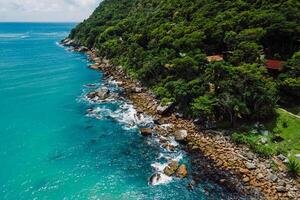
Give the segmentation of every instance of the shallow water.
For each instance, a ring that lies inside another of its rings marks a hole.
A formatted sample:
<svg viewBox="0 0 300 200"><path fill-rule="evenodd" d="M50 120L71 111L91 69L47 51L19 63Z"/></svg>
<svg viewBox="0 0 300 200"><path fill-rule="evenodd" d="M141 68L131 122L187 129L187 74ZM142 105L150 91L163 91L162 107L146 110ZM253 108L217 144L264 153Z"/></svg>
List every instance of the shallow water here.
<svg viewBox="0 0 300 200"><path fill-rule="evenodd" d="M144 138L140 136L137 126L151 125L151 119L147 118L139 120L135 117L135 111L130 105L123 101L119 100L97 104L91 104L83 99L83 95L90 90L84 85L94 83L98 85L106 84L102 75L86 68L88 62L85 55L70 51L58 45L58 41L65 37L75 24L64 24L0 23L0 138L0 158L1 162L0 175L0 199L105 199L218 199L220 190L215 189L215 194L206 194L205 189L216 185L200 185L193 192L187 189L190 178L183 180L176 179L166 180L167 183L154 186L148 185L148 179L155 171L155 167L160 166L166 162L161 156L182 157L181 162L188 164L188 158L181 151L170 153L161 148L155 138ZM92 108L96 110L95 115L86 115L87 108ZM111 84L107 86L118 93L117 87Z"/></svg>

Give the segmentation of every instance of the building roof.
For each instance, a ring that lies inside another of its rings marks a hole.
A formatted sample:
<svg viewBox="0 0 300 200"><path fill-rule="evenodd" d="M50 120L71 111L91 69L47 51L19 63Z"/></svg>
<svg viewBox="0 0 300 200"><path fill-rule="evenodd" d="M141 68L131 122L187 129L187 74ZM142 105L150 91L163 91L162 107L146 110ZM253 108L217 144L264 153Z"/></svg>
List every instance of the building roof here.
<svg viewBox="0 0 300 200"><path fill-rule="evenodd" d="M208 62L219 61L223 61L224 59L223 55L219 54L221 55L217 55L207 56L207 58Z"/></svg>
<svg viewBox="0 0 300 200"><path fill-rule="evenodd" d="M267 59L265 64L266 66L266 68L271 69L281 70L283 69L284 61L276 60Z"/></svg>

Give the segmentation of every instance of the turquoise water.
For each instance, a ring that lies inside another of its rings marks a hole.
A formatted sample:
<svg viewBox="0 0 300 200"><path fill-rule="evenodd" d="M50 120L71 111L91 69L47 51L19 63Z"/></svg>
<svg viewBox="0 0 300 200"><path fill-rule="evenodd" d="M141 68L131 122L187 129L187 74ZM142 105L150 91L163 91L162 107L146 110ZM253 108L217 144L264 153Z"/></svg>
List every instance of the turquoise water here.
<svg viewBox="0 0 300 200"><path fill-rule="evenodd" d="M74 24L0 23L0 30L0 158L1 162L0 171L0 199L102 199L218 199L218 194L207 196L204 191L205 186L199 186L193 191L187 190L188 179L183 180L173 179L169 183L152 186L148 185L148 179L156 171L152 166L155 162L163 162L159 157L162 153L166 154L152 138L146 139L140 136L136 125L148 123L149 119L142 120L138 122L132 118L133 109L127 104L120 100L98 104L91 104L83 99L83 95L90 90L84 84L106 84L102 75L86 68L88 62L85 55L69 51L56 43L66 36ZM96 116L87 116L85 111L89 108L93 108L97 110ZM169 156L177 157L183 155L183 162L189 162L182 152L178 152ZM112 84L108 84L112 90L119 90Z"/></svg>

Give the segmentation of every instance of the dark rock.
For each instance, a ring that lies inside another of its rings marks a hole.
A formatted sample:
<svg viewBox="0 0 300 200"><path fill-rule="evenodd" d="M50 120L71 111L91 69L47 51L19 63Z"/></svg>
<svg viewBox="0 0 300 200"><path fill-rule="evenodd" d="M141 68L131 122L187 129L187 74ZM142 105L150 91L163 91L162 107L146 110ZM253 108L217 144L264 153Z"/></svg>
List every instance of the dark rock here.
<svg viewBox="0 0 300 200"><path fill-rule="evenodd" d="M160 178L161 180L161 175L158 173L153 174L150 178L149 181L149 182L151 185L155 185L158 181L159 183Z"/></svg>
<svg viewBox="0 0 300 200"><path fill-rule="evenodd" d="M150 128L141 128L140 131L142 136L151 136L152 134L152 129Z"/></svg>
<svg viewBox="0 0 300 200"><path fill-rule="evenodd" d="M173 107L174 105L174 103L170 102L165 105L160 104L157 108L157 110L156 108L158 114L163 115L165 115L169 113Z"/></svg>

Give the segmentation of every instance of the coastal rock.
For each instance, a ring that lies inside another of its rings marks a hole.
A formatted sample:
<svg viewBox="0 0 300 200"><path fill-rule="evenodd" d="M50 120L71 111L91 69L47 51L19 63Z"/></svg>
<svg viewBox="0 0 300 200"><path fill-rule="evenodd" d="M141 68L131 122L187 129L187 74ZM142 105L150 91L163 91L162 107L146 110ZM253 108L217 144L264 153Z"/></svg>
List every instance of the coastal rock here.
<svg viewBox="0 0 300 200"><path fill-rule="evenodd" d="M65 46L76 46L76 44L74 40L67 38L66 39L61 41L61 45L62 44Z"/></svg>
<svg viewBox="0 0 300 200"><path fill-rule="evenodd" d="M99 70L99 65L93 64L95 65L89 65L89 68L95 70Z"/></svg>
<svg viewBox="0 0 300 200"><path fill-rule="evenodd" d="M280 186L276 188L277 191L282 193L287 192L287 191L286 187L282 186Z"/></svg>
<svg viewBox="0 0 300 200"><path fill-rule="evenodd" d="M151 185L155 185L159 182L161 178L161 174L157 173L154 174L150 177L149 182Z"/></svg>
<svg viewBox="0 0 300 200"><path fill-rule="evenodd" d="M134 87L133 90L133 92L137 93L141 93L143 90L143 88L139 87Z"/></svg>
<svg viewBox="0 0 300 200"><path fill-rule="evenodd" d="M170 112L170 111L174 105L174 103L170 102L165 105L159 104L159 105L156 110L157 110L157 113L161 115L164 115Z"/></svg>
<svg viewBox="0 0 300 200"><path fill-rule="evenodd" d="M87 47L81 46L79 47L78 47L77 51L82 52L83 52L83 53L88 51L89 49Z"/></svg>
<svg viewBox="0 0 300 200"><path fill-rule="evenodd" d="M185 141L188 135L188 134L187 130L182 130L184 129L180 130L179 130L174 133L175 139L177 141L181 141L179 142Z"/></svg>
<svg viewBox="0 0 300 200"><path fill-rule="evenodd" d="M146 137L147 136L151 136L152 134L152 129L150 128L142 128L140 129L141 135Z"/></svg>
<svg viewBox="0 0 300 200"><path fill-rule="evenodd" d="M104 87L102 88L100 88L96 90L96 95L101 99L105 99L109 97L110 91L108 88Z"/></svg>
<svg viewBox="0 0 300 200"><path fill-rule="evenodd" d="M178 168L178 165L179 167L178 161L173 161L175 160L171 161L171 163L169 163L169 165L164 168L164 174L168 175L166 176L171 176L175 173Z"/></svg>
<svg viewBox="0 0 300 200"><path fill-rule="evenodd" d="M246 162L245 165L247 169L251 170L256 169L256 168L255 164L250 162Z"/></svg>
<svg viewBox="0 0 300 200"><path fill-rule="evenodd" d="M100 88L93 92L91 92L86 95L87 97L88 98L94 101L103 100L104 100L109 97L110 93L110 90L108 88L104 87L102 88Z"/></svg>
<svg viewBox="0 0 300 200"><path fill-rule="evenodd" d="M185 178L188 174L187 170L186 165L182 164L183 165L180 165L176 172L176 176L180 178Z"/></svg>

